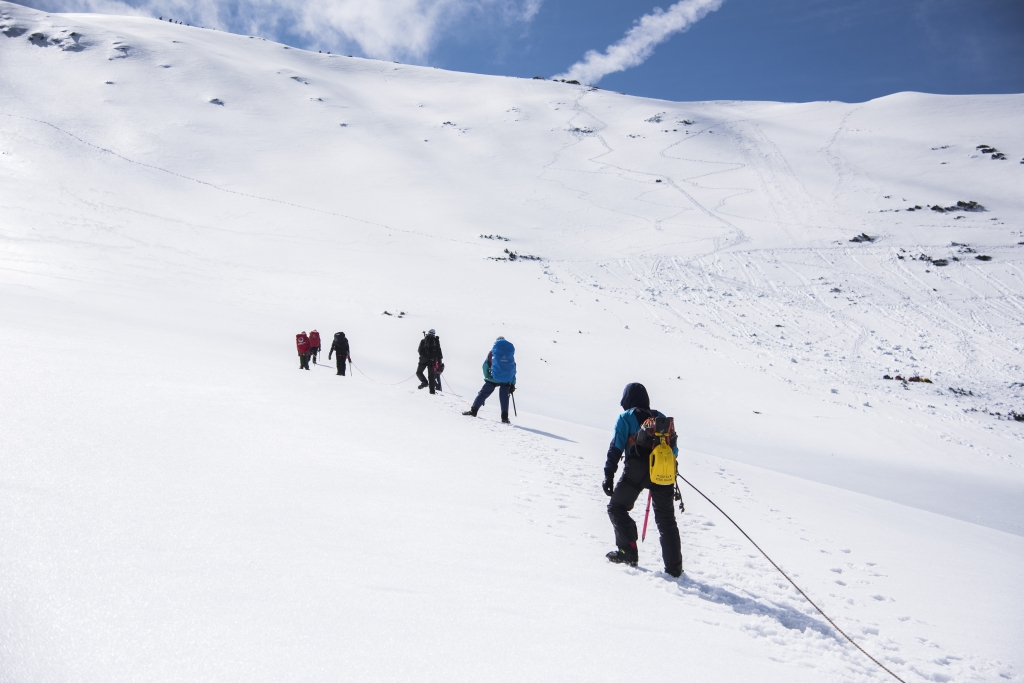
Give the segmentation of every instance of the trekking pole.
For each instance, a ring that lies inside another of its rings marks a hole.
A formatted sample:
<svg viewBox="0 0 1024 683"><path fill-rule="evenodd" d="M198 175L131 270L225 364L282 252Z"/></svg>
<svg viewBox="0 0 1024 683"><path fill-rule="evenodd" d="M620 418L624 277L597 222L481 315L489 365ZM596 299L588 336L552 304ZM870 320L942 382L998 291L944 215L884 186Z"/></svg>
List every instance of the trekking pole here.
<svg viewBox="0 0 1024 683"><path fill-rule="evenodd" d="M649 492L644 521L642 533L641 542L645 540L646 533L651 505L652 493L649 489Z"/></svg>
<svg viewBox="0 0 1024 683"><path fill-rule="evenodd" d="M512 399L513 407L514 410L514 414L517 418L517 413L515 401L514 397L514 393L513 391L510 395Z"/></svg>

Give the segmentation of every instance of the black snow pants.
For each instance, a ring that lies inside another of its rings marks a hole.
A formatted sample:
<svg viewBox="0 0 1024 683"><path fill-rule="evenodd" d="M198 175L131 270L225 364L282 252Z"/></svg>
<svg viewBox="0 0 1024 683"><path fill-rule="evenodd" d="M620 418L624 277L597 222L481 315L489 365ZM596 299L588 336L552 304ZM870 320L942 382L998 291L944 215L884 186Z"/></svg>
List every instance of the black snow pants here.
<svg viewBox="0 0 1024 683"><path fill-rule="evenodd" d="M674 485L655 485L650 481L649 470L645 461L637 456L625 459L623 474L614 490L607 508L614 529L616 545L620 548L627 549L635 546L638 539L637 525L629 514L636 501L644 489L649 489L651 493L655 521L659 532L663 559L666 571L670 573L682 570L681 546L679 533L674 511Z"/></svg>
<svg viewBox="0 0 1024 683"><path fill-rule="evenodd" d="M313 364L317 364L318 355L320 351L320 347L311 347L310 355L313 362Z"/></svg>
<svg viewBox="0 0 1024 683"><path fill-rule="evenodd" d="M310 370L309 364L310 354L306 353L307 354L299 354L300 364L300 369Z"/></svg>
<svg viewBox="0 0 1024 683"><path fill-rule="evenodd" d="M344 376L346 371L346 364L347 360L346 357L341 354L337 354L336 359L337 375Z"/></svg>
<svg viewBox="0 0 1024 683"><path fill-rule="evenodd" d="M429 361L421 358L417 367L416 375L420 382L429 386L429 391L431 394L440 389L440 379L435 373L435 361ZM423 373L424 369L428 370L426 378Z"/></svg>

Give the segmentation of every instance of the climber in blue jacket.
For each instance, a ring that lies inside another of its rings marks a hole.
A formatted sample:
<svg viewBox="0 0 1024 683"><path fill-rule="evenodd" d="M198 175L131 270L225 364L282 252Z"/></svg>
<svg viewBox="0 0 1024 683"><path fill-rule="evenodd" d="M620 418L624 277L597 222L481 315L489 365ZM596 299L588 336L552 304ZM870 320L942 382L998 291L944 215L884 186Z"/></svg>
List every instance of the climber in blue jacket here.
<svg viewBox="0 0 1024 683"><path fill-rule="evenodd" d="M515 347L500 335L495 342L482 367L485 381L470 410L462 414L476 417L479 409L495 389L499 389L499 397L501 409L501 422L510 423L508 412L509 396L515 391L516 377L516 366L514 358Z"/></svg>

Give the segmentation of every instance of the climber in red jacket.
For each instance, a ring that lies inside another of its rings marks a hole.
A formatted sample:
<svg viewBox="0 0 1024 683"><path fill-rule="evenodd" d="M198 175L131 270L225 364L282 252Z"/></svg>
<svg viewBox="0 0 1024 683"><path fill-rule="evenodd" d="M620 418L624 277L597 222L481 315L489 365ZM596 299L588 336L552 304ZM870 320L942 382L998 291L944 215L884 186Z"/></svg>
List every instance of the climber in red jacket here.
<svg viewBox="0 0 1024 683"><path fill-rule="evenodd" d="M313 364L317 363L318 355L321 349L321 345L320 336L317 330L313 329L309 334L310 353Z"/></svg>
<svg viewBox="0 0 1024 683"><path fill-rule="evenodd" d="M309 370L309 362L311 347L310 340L305 331L304 331L296 335L296 344L298 353L300 360L300 369L304 369Z"/></svg>

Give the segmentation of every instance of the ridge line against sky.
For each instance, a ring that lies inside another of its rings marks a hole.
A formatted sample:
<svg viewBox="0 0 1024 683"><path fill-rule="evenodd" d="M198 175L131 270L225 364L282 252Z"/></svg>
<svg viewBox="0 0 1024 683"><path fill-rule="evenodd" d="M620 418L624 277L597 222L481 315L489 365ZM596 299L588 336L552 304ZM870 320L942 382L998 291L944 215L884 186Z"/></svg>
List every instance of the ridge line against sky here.
<svg viewBox="0 0 1024 683"><path fill-rule="evenodd" d="M942 94L991 94L1024 93L1024 2L1017 0L818 0L680 0L662 11L657 0L344 0L21 0L20 4L50 12L91 12L168 18L243 35L255 35L298 48L398 61L472 73L525 77L554 74L643 97L672 100L864 101L906 90Z"/></svg>
<svg viewBox="0 0 1024 683"><path fill-rule="evenodd" d="M238 33L265 35L273 26L290 25L293 33L312 41L314 45L337 48L337 36L355 43L367 57L390 60L401 58L421 62L427 59L447 25L469 14L493 14L507 26L528 26L539 12L544 0L239 0L218 5L199 0L50 0L35 4L54 11L121 14L148 16L175 16L190 23ZM724 0L679 0L666 11L658 7L641 17L620 41L608 47L605 53L590 50L562 76L594 84L607 74L639 66L652 54L655 47L720 7Z"/></svg>
<svg viewBox="0 0 1024 683"><path fill-rule="evenodd" d="M172 18L179 21L240 34L257 35L312 50L354 51L371 58L425 63L440 40L458 24L468 19L485 19L509 28L527 26L540 10L544 0L229 0L222 2L206 0L26 0L23 4L48 11L98 13Z"/></svg>

